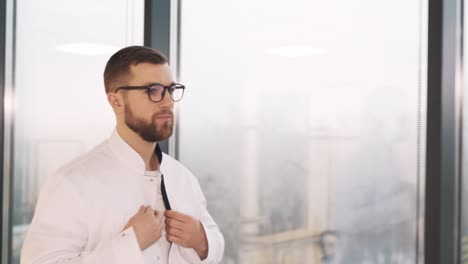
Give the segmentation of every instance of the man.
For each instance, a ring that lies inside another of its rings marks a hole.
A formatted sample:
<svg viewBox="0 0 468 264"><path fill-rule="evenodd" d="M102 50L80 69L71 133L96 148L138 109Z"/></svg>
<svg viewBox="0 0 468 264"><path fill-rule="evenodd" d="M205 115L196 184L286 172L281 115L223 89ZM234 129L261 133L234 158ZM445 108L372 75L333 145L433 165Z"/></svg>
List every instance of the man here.
<svg viewBox="0 0 468 264"><path fill-rule="evenodd" d="M337 231L331 230L327 230L320 233L319 243L321 251L322 251L321 263L324 264L330 264L339 263L339 262L336 257L336 248L338 240L339 235Z"/></svg>
<svg viewBox="0 0 468 264"><path fill-rule="evenodd" d="M109 60L103 75L108 100L115 113L117 122L116 129L110 138L83 156L69 163L48 179L41 192L33 219L24 243L21 258L21 264L64 263L80 264L207 263L220 263L224 250L224 238L206 208L206 202L196 178L177 161L162 153L157 142L171 137L174 121L173 111L174 103L182 98L185 86L175 83L166 60L160 53L147 47L131 46L118 51Z"/></svg>

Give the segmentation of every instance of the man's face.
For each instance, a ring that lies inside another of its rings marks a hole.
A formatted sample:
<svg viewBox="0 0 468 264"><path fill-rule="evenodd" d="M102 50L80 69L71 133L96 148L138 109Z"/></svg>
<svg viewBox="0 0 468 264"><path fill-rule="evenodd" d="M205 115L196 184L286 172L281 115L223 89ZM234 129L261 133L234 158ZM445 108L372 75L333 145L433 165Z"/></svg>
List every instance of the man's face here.
<svg viewBox="0 0 468 264"><path fill-rule="evenodd" d="M130 91L125 91L124 98L125 107L124 120L126 125L143 139L149 142L155 142L167 139L172 135L174 120L173 110L174 104L167 91L161 102L154 102L150 100L147 90L132 90ZM159 65L147 63L141 63L130 67L130 71L131 75L127 86L145 86L151 84L158 83L167 86L174 83L170 69L167 64Z"/></svg>
<svg viewBox="0 0 468 264"><path fill-rule="evenodd" d="M335 249L337 241L337 237L333 235L325 235L323 239L323 252L325 256L333 256L335 252Z"/></svg>

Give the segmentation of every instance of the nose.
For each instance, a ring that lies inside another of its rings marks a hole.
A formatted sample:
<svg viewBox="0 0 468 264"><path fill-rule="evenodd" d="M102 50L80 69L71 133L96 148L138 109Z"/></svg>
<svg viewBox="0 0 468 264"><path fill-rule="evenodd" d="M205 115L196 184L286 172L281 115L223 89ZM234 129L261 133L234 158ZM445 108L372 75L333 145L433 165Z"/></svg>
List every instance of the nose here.
<svg viewBox="0 0 468 264"><path fill-rule="evenodd" d="M166 89L166 93L165 93L163 98L160 102L161 109L162 108L164 108L173 109L174 103L172 99L171 100L171 96L167 90Z"/></svg>

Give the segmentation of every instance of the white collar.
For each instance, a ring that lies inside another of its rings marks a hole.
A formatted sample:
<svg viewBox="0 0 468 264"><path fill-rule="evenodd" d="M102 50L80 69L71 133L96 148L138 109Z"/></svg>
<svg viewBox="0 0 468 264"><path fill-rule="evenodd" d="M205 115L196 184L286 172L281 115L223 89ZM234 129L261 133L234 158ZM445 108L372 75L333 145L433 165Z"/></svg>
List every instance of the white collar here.
<svg viewBox="0 0 468 264"><path fill-rule="evenodd" d="M132 170L138 170L138 172L144 173L145 169L145 165L143 160L141 156L129 145L124 140L119 134L115 128L111 136L108 140L108 144L110 148L121 162ZM155 153L159 160L160 166L162 163L162 156L163 158L162 152L158 143L155 149Z"/></svg>

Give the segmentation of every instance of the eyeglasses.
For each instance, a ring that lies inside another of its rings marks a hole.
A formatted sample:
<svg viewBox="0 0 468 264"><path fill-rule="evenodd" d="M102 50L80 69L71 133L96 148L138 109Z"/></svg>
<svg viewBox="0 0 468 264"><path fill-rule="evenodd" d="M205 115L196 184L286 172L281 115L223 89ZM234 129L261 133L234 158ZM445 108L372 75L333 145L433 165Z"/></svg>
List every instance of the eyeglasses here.
<svg viewBox="0 0 468 264"><path fill-rule="evenodd" d="M154 102L158 102L162 101L167 90L169 94L172 101L177 102L181 100L184 94L185 86L180 84L172 84L168 86L163 86L165 85L154 83L156 84L151 84L147 86L125 86L117 88L114 92L118 92L118 90L145 90L146 88L150 100Z"/></svg>

